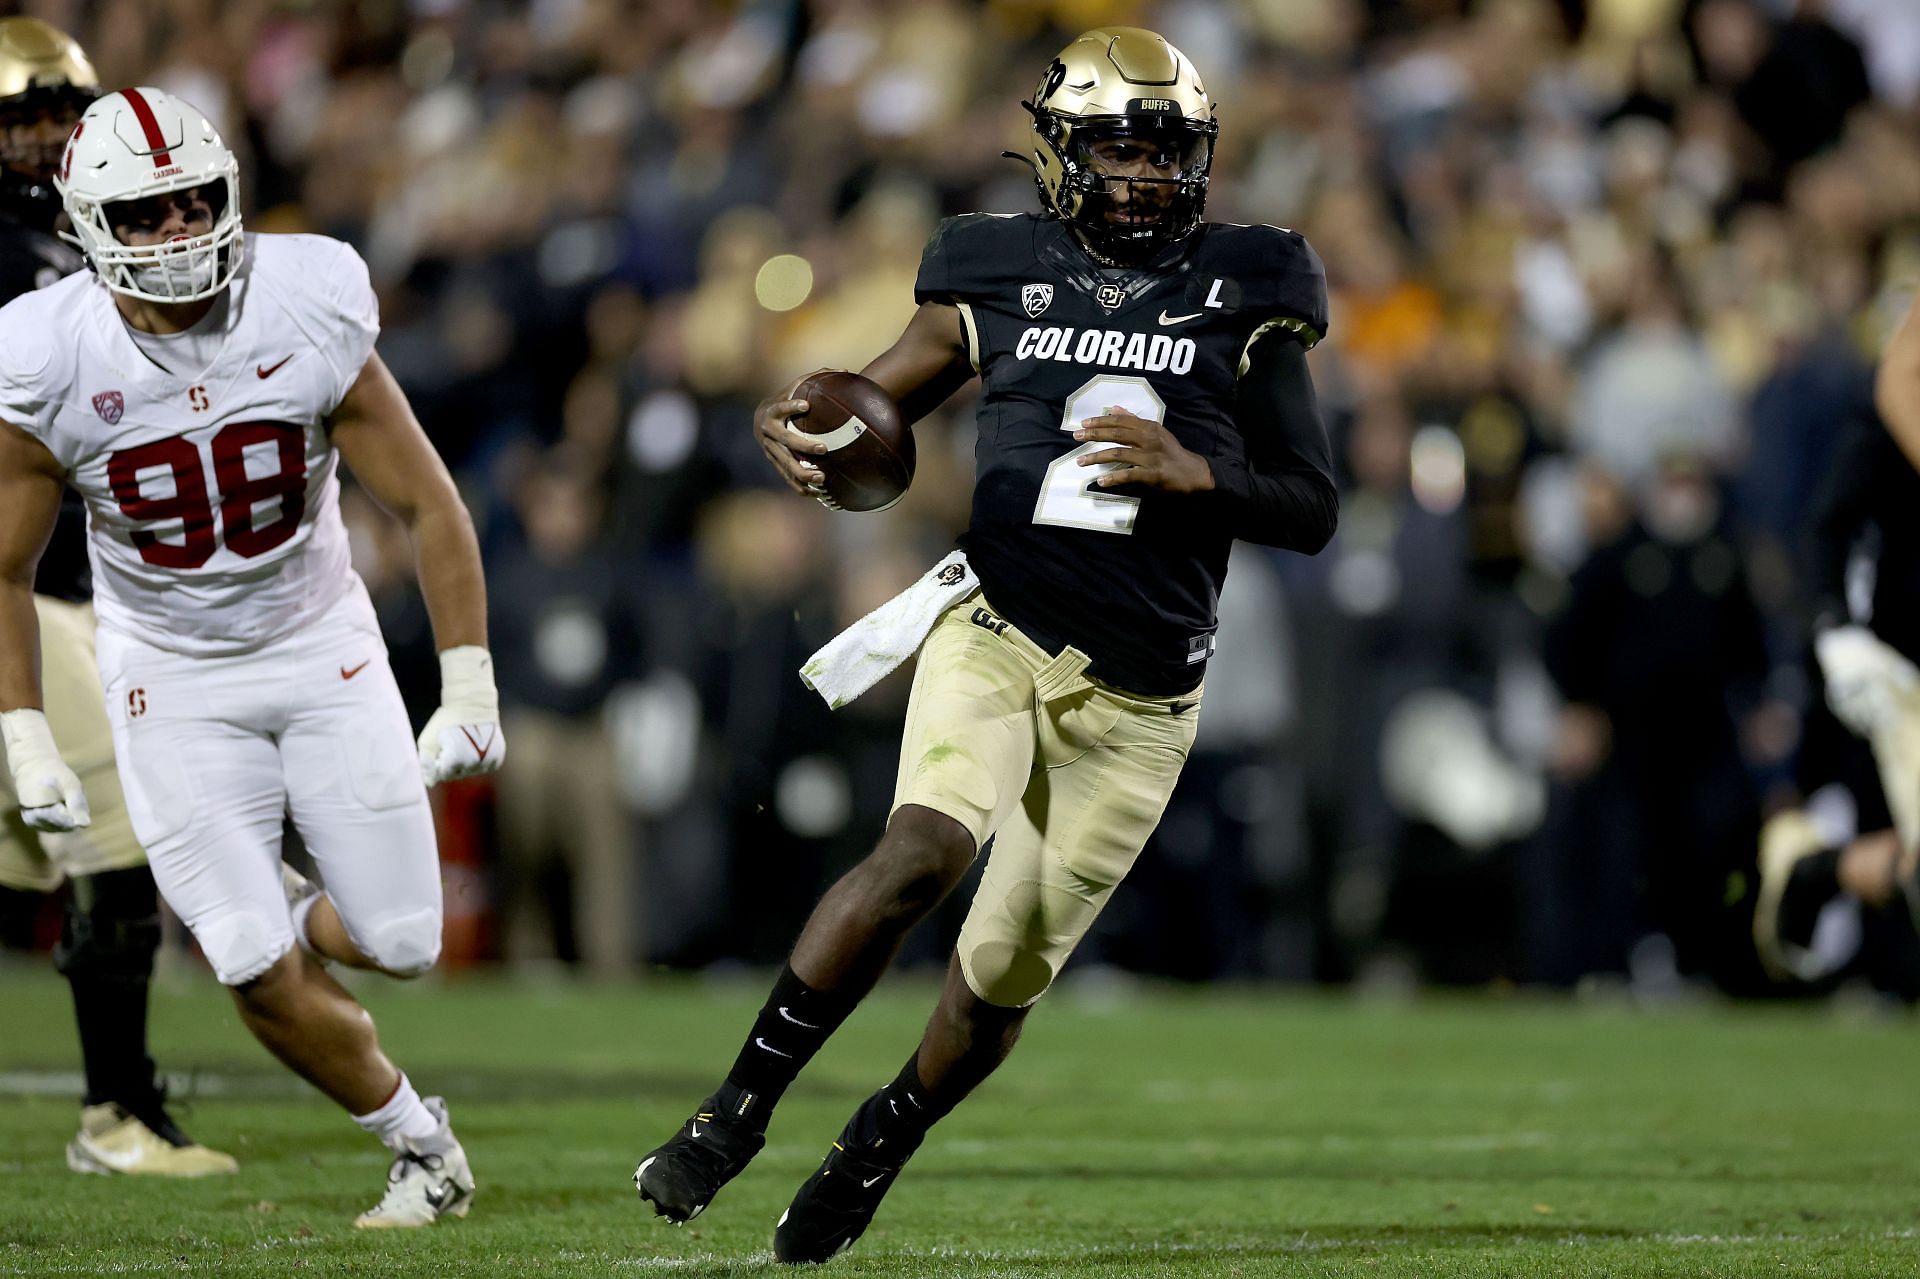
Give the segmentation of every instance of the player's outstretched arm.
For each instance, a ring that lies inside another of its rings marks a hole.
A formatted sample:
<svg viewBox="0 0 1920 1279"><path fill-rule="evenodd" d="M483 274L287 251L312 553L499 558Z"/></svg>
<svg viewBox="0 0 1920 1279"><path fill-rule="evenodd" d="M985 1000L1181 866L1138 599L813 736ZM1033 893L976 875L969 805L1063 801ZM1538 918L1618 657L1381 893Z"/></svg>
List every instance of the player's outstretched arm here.
<svg viewBox="0 0 1920 1279"><path fill-rule="evenodd" d="M418 576L440 654L443 684L442 703L419 738L422 767L427 784L495 770L504 758L496 689L487 647L484 573L471 518L451 477L378 354L370 356L351 389L329 419L332 443L367 492L406 527L414 548Z"/></svg>
<svg viewBox="0 0 1920 1279"><path fill-rule="evenodd" d="M34 572L55 524L64 481L63 469L42 443L12 425L0 421L0 737L25 821L40 830L65 830L90 824L87 804L79 779L60 758L41 705L39 626L33 599Z"/></svg>
<svg viewBox="0 0 1920 1279"><path fill-rule="evenodd" d="M958 308L944 303L923 303L895 344L860 371L878 384L898 403L903 421L910 426L938 407L974 374L968 362ZM769 461L793 491L809 494L817 492L824 476L810 458L827 452L827 444L789 427L790 420L809 411L805 401L790 398L791 387L759 405L755 417L756 438Z"/></svg>
<svg viewBox="0 0 1920 1279"><path fill-rule="evenodd" d="M1888 430L1912 464L1920 468L1920 294L1917 294L1902 324L1889 342L1876 375L1876 405Z"/></svg>

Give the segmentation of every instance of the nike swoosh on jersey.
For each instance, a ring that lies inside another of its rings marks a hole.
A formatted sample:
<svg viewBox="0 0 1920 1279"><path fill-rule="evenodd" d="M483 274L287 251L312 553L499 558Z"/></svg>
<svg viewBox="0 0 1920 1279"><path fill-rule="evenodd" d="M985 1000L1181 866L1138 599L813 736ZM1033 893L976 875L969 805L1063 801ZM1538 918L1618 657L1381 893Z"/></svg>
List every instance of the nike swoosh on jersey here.
<svg viewBox="0 0 1920 1279"><path fill-rule="evenodd" d="M256 376L261 379L269 378L294 357L293 352L271 366L256 365Z"/></svg>
<svg viewBox="0 0 1920 1279"><path fill-rule="evenodd" d="M1181 323L1198 318L1202 313L1198 312L1179 316L1171 316L1163 309L1158 318L1158 323L1163 326Z"/></svg>
<svg viewBox="0 0 1920 1279"><path fill-rule="evenodd" d="M340 674L343 681L352 679L370 664L370 658L351 668L341 667Z"/></svg>

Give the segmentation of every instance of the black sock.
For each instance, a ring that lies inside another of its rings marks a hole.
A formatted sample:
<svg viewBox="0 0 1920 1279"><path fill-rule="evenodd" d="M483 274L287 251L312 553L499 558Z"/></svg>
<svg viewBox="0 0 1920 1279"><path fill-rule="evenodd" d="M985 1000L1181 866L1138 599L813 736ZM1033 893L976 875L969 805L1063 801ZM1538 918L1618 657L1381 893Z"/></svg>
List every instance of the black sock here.
<svg viewBox="0 0 1920 1279"><path fill-rule="evenodd" d="M1781 902L1778 926L1782 940L1801 946L1809 945L1820 914L1825 905L1841 892L1837 875L1842 850L1831 848L1803 858L1793 868Z"/></svg>
<svg viewBox="0 0 1920 1279"><path fill-rule="evenodd" d="M856 1143L890 1152L892 1157L903 1160L917 1149L932 1126L951 1111L951 1106L938 1103L918 1076L917 1051L909 1058L895 1079L870 1097L856 1112L850 1125L851 1135Z"/></svg>
<svg viewBox="0 0 1920 1279"><path fill-rule="evenodd" d="M733 1121L763 1132L774 1107L794 1079L851 1012L857 1001L811 989L785 966L717 1096L717 1109Z"/></svg>
<svg viewBox="0 0 1920 1279"><path fill-rule="evenodd" d="M54 961L71 986L87 1084L86 1105L115 1102L142 1114L158 1107L155 1064L147 1052L149 985L160 932L157 899L150 874L143 867L75 878Z"/></svg>

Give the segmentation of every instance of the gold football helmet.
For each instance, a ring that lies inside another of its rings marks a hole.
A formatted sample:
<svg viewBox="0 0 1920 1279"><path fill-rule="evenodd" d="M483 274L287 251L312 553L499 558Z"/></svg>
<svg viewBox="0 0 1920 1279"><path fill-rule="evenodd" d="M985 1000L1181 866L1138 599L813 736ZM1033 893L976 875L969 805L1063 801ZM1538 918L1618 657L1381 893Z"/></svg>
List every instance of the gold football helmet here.
<svg viewBox="0 0 1920 1279"><path fill-rule="evenodd" d="M1071 41L1049 65L1031 102L1022 102L1033 119L1034 139L1031 158L1044 207L1070 224L1088 249L1107 263L1137 264L1190 233L1202 218L1217 122L1214 103L1189 59L1157 33L1138 28L1114 27L1089 30ZM1116 145L1137 159L1118 166L1106 157Z"/></svg>
<svg viewBox="0 0 1920 1279"><path fill-rule="evenodd" d="M73 125L98 92L98 78L80 45L65 33L37 18L16 16L0 19L0 203L21 219L50 227L61 204L50 182Z"/></svg>

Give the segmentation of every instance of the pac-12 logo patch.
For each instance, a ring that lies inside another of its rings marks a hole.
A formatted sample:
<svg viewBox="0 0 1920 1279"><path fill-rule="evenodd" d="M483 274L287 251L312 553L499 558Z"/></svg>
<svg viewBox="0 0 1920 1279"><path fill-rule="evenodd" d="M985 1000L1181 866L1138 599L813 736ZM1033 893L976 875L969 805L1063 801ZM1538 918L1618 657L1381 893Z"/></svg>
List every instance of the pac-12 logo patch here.
<svg viewBox="0 0 1920 1279"><path fill-rule="evenodd" d="M124 412L124 396L119 390L113 390L96 394L92 398L92 404L99 416L109 425L115 425L122 419Z"/></svg>
<svg viewBox="0 0 1920 1279"><path fill-rule="evenodd" d="M1053 285L1047 283L1031 283L1022 286L1022 301L1026 314L1031 318L1037 318L1049 307L1054 295Z"/></svg>

